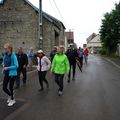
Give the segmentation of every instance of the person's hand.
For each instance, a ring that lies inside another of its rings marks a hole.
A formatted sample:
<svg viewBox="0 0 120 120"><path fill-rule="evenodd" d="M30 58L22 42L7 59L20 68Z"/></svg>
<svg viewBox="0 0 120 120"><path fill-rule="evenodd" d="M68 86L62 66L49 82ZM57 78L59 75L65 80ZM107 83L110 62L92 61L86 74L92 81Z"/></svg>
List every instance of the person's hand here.
<svg viewBox="0 0 120 120"><path fill-rule="evenodd" d="M23 68L26 68L26 65L24 65Z"/></svg>
<svg viewBox="0 0 120 120"><path fill-rule="evenodd" d="M4 70L8 70L8 67L4 67Z"/></svg>
<svg viewBox="0 0 120 120"><path fill-rule="evenodd" d="M50 70L50 72L49 70L50 74L53 74L53 71Z"/></svg>
<svg viewBox="0 0 120 120"><path fill-rule="evenodd" d="M5 65L3 64L1 64L4 69Z"/></svg>

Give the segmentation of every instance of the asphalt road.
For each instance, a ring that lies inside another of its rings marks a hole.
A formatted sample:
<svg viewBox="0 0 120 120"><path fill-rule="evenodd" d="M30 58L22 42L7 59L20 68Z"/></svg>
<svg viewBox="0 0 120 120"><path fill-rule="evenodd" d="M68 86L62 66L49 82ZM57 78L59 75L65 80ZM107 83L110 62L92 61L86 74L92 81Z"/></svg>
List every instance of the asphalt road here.
<svg viewBox="0 0 120 120"><path fill-rule="evenodd" d="M89 58L88 65L84 65L83 68L83 73L81 73L77 68L76 79L77 80L69 82L68 84L65 76L64 83L64 93L62 96L58 96L57 93L57 87L54 81L54 77L48 74L48 79L50 84L50 88L47 90L46 88L42 93L38 92L39 86L38 80L37 73L32 73L28 78L28 82L26 87L22 87L18 90L16 92L16 97L17 101L24 100L27 104L26 108L24 105L15 112L14 111L11 115L7 116L7 120L120 120L120 69L110 63L102 58L98 56L89 56ZM0 95L2 98L6 98L4 94L1 89ZM2 114L1 112L0 117ZM6 111L8 110L7 108Z"/></svg>

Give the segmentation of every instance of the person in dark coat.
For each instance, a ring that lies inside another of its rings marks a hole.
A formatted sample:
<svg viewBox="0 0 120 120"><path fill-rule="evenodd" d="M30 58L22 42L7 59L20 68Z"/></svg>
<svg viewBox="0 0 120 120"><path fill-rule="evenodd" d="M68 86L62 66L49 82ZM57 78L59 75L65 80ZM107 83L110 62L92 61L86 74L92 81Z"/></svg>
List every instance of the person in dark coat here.
<svg viewBox="0 0 120 120"><path fill-rule="evenodd" d="M68 84L70 82L71 76L71 68L74 69L72 70L73 72L72 80L75 80L76 66L76 58L78 58L78 55L77 50L70 46L66 52L66 54L68 58L70 65L70 70L68 76Z"/></svg>
<svg viewBox="0 0 120 120"><path fill-rule="evenodd" d="M18 75L16 81L16 89L20 87L20 76L22 72L23 75L23 84L26 85L27 74L27 70L26 70L28 63L28 59L27 54L26 54L22 51L22 47L19 47L18 49L18 53L16 55L18 60L19 66L18 71L17 69Z"/></svg>
<svg viewBox="0 0 120 120"><path fill-rule="evenodd" d="M51 52L50 55L51 64L52 62L54 57L57 51L57 47L55 45L54 48Z"/></svg>

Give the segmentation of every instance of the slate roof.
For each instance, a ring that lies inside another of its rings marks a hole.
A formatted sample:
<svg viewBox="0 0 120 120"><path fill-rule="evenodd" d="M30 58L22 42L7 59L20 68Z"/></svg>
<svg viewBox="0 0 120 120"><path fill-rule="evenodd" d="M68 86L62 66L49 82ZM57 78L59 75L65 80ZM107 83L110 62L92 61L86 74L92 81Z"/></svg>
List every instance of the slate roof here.
<svg viewBox="0 0 120 120"><path fill-rule="evenodd" d="M42 13L44 18L45 18L51 22L60 29L61 29L61 27L62 25L65 30L65 27L63 23L59 20L54 17L43 11ZM37 12L39 12L39 9L35 6L29 1L27 0L23 0L28 4ZM0 5L3 5L6 0L1 0L0 3Z"/></svg>

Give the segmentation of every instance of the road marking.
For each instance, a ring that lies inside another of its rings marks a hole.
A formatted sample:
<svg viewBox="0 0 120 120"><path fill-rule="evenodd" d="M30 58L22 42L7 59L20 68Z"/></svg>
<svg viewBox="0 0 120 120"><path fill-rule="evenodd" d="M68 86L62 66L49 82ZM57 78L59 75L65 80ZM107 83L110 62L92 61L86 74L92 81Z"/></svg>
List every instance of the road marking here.
<svg viewBox="0 0 120 120"><path fill-rule="evenodd" d="M120 66L111 60L106 58L103 58L106 60L111 63L115 66L120 69Z"/></svg>

